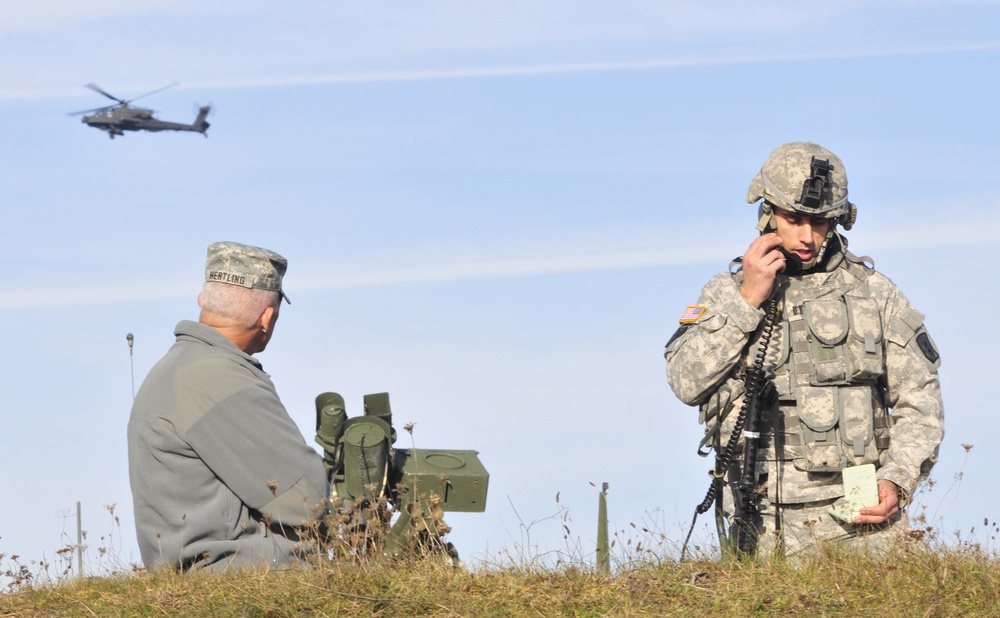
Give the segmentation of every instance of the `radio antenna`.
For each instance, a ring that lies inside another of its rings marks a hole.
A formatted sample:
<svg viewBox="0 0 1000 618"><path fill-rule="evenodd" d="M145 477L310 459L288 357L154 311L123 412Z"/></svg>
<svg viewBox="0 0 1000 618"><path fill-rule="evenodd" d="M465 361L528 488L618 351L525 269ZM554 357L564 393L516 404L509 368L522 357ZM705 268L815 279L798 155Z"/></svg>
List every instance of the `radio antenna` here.
<svg viewBox="0 0 1000 618"><path fill-rule="evenodd" d="M130 361L130 368L131 380L133 402L135 399L134 374L133 349L134 337L132 333L127 333L126 338L129 347Z"/></svg>

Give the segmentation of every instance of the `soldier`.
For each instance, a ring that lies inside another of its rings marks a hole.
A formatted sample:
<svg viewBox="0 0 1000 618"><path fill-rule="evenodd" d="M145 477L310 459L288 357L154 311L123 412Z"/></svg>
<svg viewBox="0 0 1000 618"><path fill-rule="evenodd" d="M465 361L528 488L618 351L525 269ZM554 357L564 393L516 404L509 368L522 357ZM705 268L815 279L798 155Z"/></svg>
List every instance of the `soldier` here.
<svg viewBox="0 0 1000 618"><path fill-rule="evenodd" d="M787 143L773 151L751 184L746 201L758 204L758 236L728 272L717 275L703 288L697 305L687 307L665 351L668 383L683 403L698 406L707 434L702 446L711 445L717 452L716 481L716 514L722 545L728 548L733 535L747 523L763 556L777 549L792 557L829 539L870 550L884 547L901 532L905 501L934 464L943 434L943 408L938 377L939 354L924 325L924 319L889 278L875 270L870 258L854 256L837 226L850 231L856 217L856 206L849 202L844 164L831 152L813 143ZM730 451L736 461L720 474L728 441L744 406L747 377L755 372L775 388L758 400L761 411L759 427ZM865 507L845 521L830 514L845 504L843 470L866 464L875 465L878 504ZM756 450L756 463L741 494L742 457L748 439ZM752 510L740 507L748 493L759 502Z"/></svg>
<svg viewBox="0 0 1000 618"><path fill-rule="evenodd" d="M264 350L273 334L284 294L281 284L287 265L285 258L268 250L230 242L219 242L208 247L204 289L197 299L201 308L199 322L181 321L175 329L176 343L150 371L135 399L128 428L129 465L138 539L142 559L147 568L170 566L181 569L223 570L229 567L288 565L297 561L309 547L300 540L301 528L316 520L328 491L322 458L309 447L280 401L271 380L253 354Z"/></svg>

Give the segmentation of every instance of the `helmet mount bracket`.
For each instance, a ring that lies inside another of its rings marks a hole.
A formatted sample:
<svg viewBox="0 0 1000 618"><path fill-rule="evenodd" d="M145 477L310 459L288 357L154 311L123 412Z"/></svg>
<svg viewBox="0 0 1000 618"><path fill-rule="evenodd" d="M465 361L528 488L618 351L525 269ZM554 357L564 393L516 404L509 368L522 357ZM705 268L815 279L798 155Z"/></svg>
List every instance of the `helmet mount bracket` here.
<svg viewBox="0 0 1000 618"><path fill-rule="evenodd" d="M810 175L804 182L800 202L804 206L811 208L818 208L821 204L824 192L831 183L831 173L833 167L828 160L817 159L814 155L811 160L810 169Z"/></svg>

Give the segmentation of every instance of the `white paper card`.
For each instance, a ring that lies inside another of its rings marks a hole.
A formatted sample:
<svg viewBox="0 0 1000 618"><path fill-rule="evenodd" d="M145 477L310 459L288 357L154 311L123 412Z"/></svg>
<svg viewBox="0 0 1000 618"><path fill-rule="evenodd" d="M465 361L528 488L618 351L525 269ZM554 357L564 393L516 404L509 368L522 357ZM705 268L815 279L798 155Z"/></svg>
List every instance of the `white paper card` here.
<svg viewBox="0 0 1000 618"><path fill-rule="evenodd" d="M830 509L831 515L847 522L853 522L856 517L860 515L861 508L869 506L877 506L879 502L877 483L875 475L875 468L873 463L845 468L842 472L844 491L844 500Z"/></svg>

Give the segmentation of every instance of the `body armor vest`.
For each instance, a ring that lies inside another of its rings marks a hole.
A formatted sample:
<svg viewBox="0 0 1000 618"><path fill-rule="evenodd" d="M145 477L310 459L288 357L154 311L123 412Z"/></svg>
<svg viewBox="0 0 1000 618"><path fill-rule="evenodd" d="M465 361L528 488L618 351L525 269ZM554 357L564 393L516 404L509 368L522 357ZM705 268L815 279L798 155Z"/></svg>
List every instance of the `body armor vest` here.
<svg viewBox="0 0 1000 618"><path fill-rule="evenodd" d="M863 260L845 251L840 264L829 271L782 279L783 293L763 369L778 391L778 404L763 414L761 422L761 450L758 455L759 474L766 479L767 495L770 502L797 503L827 500L843 495L840 471L849 466L872 463L879 468L881 456L889 446L889 417L884 402L884 328L878 299L870 297L867 280L872 270L864 265ZM701 421L706 423L707 434L701 445L713 444L719 453L733 424L743 396L743 381L759 351L760 329L751 338L733 374L701 407ZM742 272L734 275L741 281Z"/></svg>
<svg viewBox="0 0 1000 618"><path fill-rule="evenodd" d="M784 293L774 344L768 352L765 368L771 373L779 395L777 410L770 410L771 437L766 443L765 459L773 461L791 461L798 470L805 472L838 472L845 467L869 463L879 464L879 452L888 448L888 416L883 402L884 344L880 308L877 300L869 296L867 285L868 269L849 253L847 267L788 280Z"/></svg>

